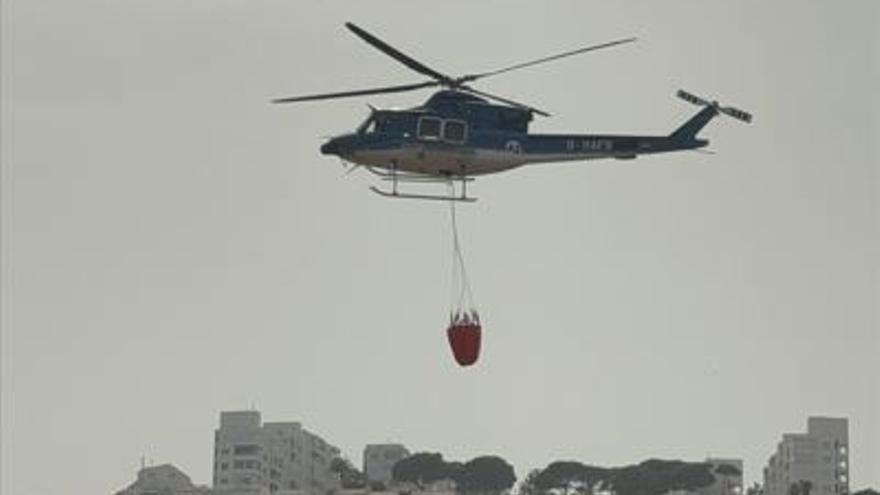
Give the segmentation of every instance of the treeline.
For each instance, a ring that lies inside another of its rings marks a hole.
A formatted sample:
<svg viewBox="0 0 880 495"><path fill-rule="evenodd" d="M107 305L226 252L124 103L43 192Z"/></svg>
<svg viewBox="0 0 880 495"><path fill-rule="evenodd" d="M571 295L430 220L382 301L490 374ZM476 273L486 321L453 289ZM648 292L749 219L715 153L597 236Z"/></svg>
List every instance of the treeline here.
<svg viewBox="0 0 880 495"><path fill-rule="evenodd" d="M497 456L480 456L464 463L458 462L446 462L440 453L418 453L398 461L392 468L392 478L399 483L410 483L422 489L429 485L449 480L454 483L456 491L460 493L500 493L513 487L516 481L514 469L507 461Z"/></svg>
<svg viewBox="0 0 880 495"><path fill-rule="evenodd" d="M549 464L546 468L529 472L519 485L518 492L523 495L547 495L560 492L568 494L591 495L601 491L612 491L618 495L661 495L672 490L692 490L711 485L718 476L741 476L739 469L725 464L713 469L711 464L653 459L634 465L609 468L589 465L574 461L559 461ZM511 490L517 481L513 466L503 458L496 456L480 456L465 462L445 461L441 453L417 453L399 461L393 466L392 477L396 484L407 484L420 490L445 482L459 494L499 494ZM345 488L366 488L366 478L348 463L340 472ZM375 486L368 488L381 489L385 487Z"/></svg>
<svg viewBox="0 0 880 495"><path fill-rule="evenodd" d="M636 465L609 468L589 465L574 461L561 461L553 462L544 469L531 471L520 484L520 493L524 495L543 495L559 489L565 493L590 494L601 491L612 491L618 495L661 495L671 490L693 490L711 485L716 481L716 475L740 475L739 470L732 466L722 465L715 469L710 464L652 459Z"/></svg>

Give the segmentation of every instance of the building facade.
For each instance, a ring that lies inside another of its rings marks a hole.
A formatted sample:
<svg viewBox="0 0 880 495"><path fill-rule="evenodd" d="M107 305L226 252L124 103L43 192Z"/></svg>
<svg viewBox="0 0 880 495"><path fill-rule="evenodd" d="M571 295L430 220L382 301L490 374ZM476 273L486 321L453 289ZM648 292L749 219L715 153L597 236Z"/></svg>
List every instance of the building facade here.
<svg viewBox="0 0 880 495"><path fill-rule="evenodd" d="M408 457L410 453L402 444L370 444L365 447L363 457L364 473L368 482L381 483L386 486L390 486L392 479L392 469L395 463L404 458Z"/></svg>
<svg viewBox="0 0 880 495"><path fill-rule="evenodd" d="M220 413L220 426L215 432L213 478L214 489L218 492L251 491L263 491L273 494L292 492L314 495L322 495L338 490L340 486L339 477L330 470L331 461L340 455L339 449L329 444L317 435L306 430L297 422L262 422L259 411L229 411Z"/></svg>
<svg viewBox="0 0 880 495"><path fill-rule="evenodd" d="M807 423L807 433L785 434L764 469L764 495L791 495L796 492L801 495L849 495L849 462L848 423L846 418L810 417ZM805 483L808 491L804 491Z"/></svg>

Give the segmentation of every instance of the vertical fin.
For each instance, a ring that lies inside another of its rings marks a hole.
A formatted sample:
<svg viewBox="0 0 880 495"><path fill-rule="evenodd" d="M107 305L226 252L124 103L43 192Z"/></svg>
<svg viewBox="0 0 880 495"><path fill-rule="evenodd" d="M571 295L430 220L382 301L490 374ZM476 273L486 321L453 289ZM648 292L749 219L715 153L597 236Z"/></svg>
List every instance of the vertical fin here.
<svg viewBox="0 0 880 495"><path fill-rule="evenodd" d="M719 112L716 106L710 105L700 110L697 114L692 117L672 133L670 137L678 141L691 141L695 139L698 132L714 118Z"/></svg>

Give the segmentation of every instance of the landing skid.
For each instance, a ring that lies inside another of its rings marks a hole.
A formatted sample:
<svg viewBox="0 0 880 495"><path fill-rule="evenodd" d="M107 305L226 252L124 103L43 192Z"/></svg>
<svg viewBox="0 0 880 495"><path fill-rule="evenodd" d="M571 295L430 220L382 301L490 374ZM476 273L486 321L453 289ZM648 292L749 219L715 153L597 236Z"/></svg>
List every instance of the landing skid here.
<svg viewBox="0 0 880 495"><path fill-rule="evenodd" d="M384 197L390 198L403 199L432 200L441 201L464 202L476 202L477 198L462 196L444 196L438 195L418 194L402 193L394 191L384 191L374 186L370 186L370 190Z"/></svg>
<svg viewBox="0 0 880 495"><path fill-rule="evenodd" d="M467 183L475 181L474 177L469 177L463 174L459 176L446 175L440 176L412 173L400 173L396 167L392 167L390 172L379 171L372 167L367 167L367 170L376 175L383 181L392 183L391 191L382 190L374 185L369 188L375 193L388 198L464 202L475 202L477 198L467 197ZM447 195L417 194L398 192L398 186L399 182L420 184L431 183L440 183L448 185L451 193ZM461 195L454 194L454 185L457 181L461 183Z"/></svg>

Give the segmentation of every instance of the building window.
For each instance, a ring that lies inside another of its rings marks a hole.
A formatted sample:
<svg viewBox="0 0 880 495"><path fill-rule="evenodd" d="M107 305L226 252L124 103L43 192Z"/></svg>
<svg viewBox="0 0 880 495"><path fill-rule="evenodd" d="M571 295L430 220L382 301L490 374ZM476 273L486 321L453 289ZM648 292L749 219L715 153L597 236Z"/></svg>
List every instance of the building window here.
<svg viewBox="0 0 880 495"><path fill-rule="evenodd" d="M254 455L258 454L260 450L260 446L255 444L241 444L239 445L235 445L233 451L234 455Z"/></svg>
<svg viewBox="0 0 880 495"><path fill-rule="evenodd" d="M225 462L220 464L220 470L222 471L226 471L228 468L228 463Z"/></svg>

